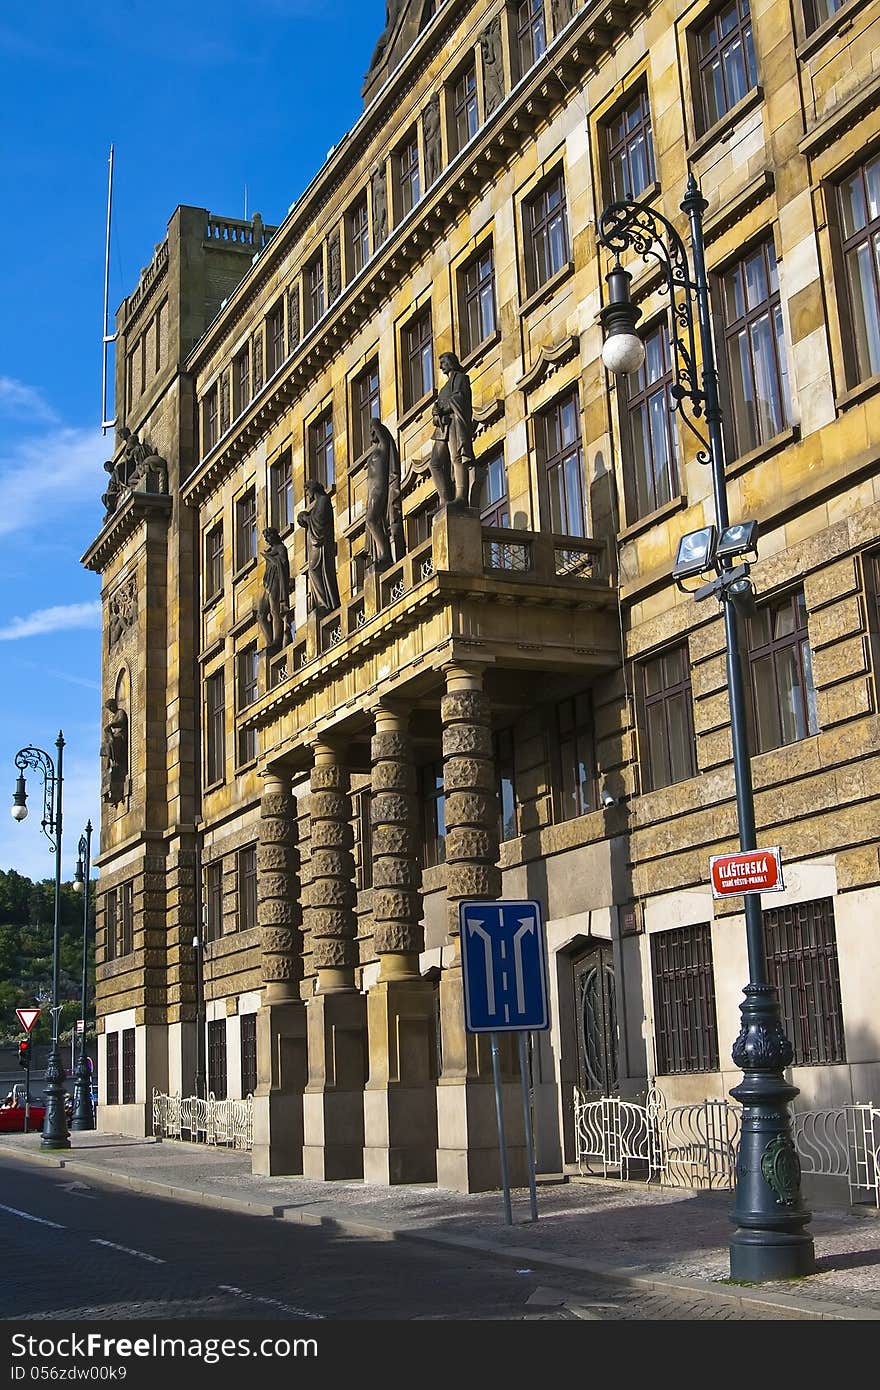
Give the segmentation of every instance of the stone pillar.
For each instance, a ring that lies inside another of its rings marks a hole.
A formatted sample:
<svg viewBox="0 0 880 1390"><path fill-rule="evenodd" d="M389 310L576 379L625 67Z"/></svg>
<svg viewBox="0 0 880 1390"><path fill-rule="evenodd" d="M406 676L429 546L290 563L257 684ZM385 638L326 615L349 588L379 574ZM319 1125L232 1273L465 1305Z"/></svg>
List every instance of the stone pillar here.
<svg viewBox="0 0 880 1390"><path fill-rule="evenodd" d="M307 1004L309 1073L304 1102L304 1176L321 1180L362 1178L364 1137L363 1090L366 1077L366 1000L354 985L357 960L354 871L352 844L350 778L336 747L329 743L315 744L310 799L312 878L307 895L306 922L312 945L318 992Z"/></svg>
<svg viewBox="0 0 880 1390"><path fill-rule="evenodd" d="M452 666L445 669L446 693L441 702L446 830L448 925L454 951L453 961L443 971L440 986L440 1006L443 1067L437 1091L438 1121L437 1181L440 1186L466 1191L492 1190L502 1185L489 1037L467 1034L464 1027L464 1003L457 906L462 899L499 898L502 878L498 864L498 810L489 703L482 689L482 671L478 668ZM511 1184L522 1185L527 1179L521 1097L515 1037L499 1034L507 1147Z"/></svg>
<svg viewBox="0 0 880 1390"><path fill-rule="evenodd" d="M419 853L417 783L407 712L384 704L376 710L372 754L372 795L371 799L374 948L380 962L380 977L368 992L369 1079L364 1094L365 1122L364 1179L383 1184L435 1181L436 1172L437 1117L436 1110L436 987L419 975L419 956L424 944Z"/></svg>
<svg viewBox="0 0 880 1390"><path fill-rule="evenodd" d="M272 772L264 775L257 857L258 887L258 922L261 928L262 1003L257 1018L257 1088L254 1100L253 1172L264 1174L297 1174L302 1172L303 1120L303 1095L306 1079L306 1017L299 987L302 973L296 807L289 774Z"/></svg>

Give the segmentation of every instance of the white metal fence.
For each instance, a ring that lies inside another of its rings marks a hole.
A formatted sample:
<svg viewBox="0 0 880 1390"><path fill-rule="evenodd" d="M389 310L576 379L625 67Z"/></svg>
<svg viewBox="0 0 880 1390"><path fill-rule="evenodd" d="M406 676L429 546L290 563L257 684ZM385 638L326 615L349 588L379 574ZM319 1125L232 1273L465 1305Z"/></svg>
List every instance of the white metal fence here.
<svg viewBox="0 0 880 1390"><path fill-rule="evenodd" d="M733 1188L742 1109L728 1100L707 1099L697 1103L669 1106L658 1088L650 1087L644 1105L610 1095L589 1101L575 1091L575 1128L578 1166L582 1174L600 1169L603 1176L641 1177L667 1186L710 1189ZM847 1179L851 1203L874 1202L880 1210L880 1107L861 1102L832 1109L799 1112L793 1115L793 1136L804 1174Z"/></svg>
<svg viewBox="0 0 880 1390"><path fill-rule="evenodd" d="M253 1145L253 1095L238 1099L218 1099L210 1092L207 1099L164 1094L154 1089L152 1109L153 1133L157 1136L233 1147L239 1149L251 1149Z"/></svg>

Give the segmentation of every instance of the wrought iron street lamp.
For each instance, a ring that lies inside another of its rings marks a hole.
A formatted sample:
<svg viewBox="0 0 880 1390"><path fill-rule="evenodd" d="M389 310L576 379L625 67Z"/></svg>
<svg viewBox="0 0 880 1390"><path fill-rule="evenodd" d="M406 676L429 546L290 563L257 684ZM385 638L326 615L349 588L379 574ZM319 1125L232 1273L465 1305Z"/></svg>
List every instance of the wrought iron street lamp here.
<svg viewBox="0 0 880 1390"><path fill-rule="evenodd" d="M88 938L90 864L92 827L90 819L79 841L77 865L73 887L83 895L83 943L81 997L81 1013L82 1029L74 1092L74 1101L71 1127L72 1131L95 1130L95 1116L91 1093L91 1082L86 1047Z"/></svg>
<svg viewBox="0 0 880 1390"><path fill-rule="evenodd" d="M670 301L674 409L700 441L699 460L711 467L716 525L682 538L673 575L682 588L686 579L715 574L694 592L698 601L714 594L722 605L726 643L726 663L740 849L756 849L755 815L736 613L750 604L754 594L747 561L733 562L755 550L757 527L754 522L729 524L722 421L705 260L703 218L707 205L691 173L681 207L690 222L693 267L691 271L682 239L670 221L646 203L618 202L606 207L599 221L598 240L617 260L608 277L609 301L601 316L606 335L602 358L610 371L627 373L639 369L645 357L634 328L641 313L630 300L630 275L619 262L627 250L660 263ZM744 1079L730 1093L743 1107L732 1219L738 1228L730 1241L730 1276L750 1282L802 1276L815 1270L813 1242L806 1228L811 1216L801 1200L799 1163L792 1137L789 1103L799 1091L783 1077L794 1053L783 1029L777 993L769 981L759 893L744 895L749 977L741 1007L742 1025L731 1054ZM705 422L706 439L691 417ZM700 343L701 371L698 376L696 338Z"/></svg>
<svg viewBox="0 0 880 1390"><path fill-rule="evenodd" d="M64 1085L65 1075L58 1044L60 1006L59 999L59 950L60 928L63 756L64 740L61 730L55 744L57 751L56 763L44 750L28 746L15 755L15 766L19 770L11 814L20 823L28 814L24 772L27 767L41 772L44 789L44 802L41 826L55 853L54 916L51 1010L52 1020L52 1042L46 1073L46 1107L40 1148L49 1150L68 1149L70 1145L64 1106Z"/></svg>

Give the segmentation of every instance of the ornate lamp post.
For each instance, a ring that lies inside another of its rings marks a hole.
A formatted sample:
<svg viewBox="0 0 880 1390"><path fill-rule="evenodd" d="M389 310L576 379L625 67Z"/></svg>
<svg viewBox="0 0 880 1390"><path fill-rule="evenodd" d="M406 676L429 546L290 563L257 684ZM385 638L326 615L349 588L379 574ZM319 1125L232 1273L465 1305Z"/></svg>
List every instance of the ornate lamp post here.
<svg viewBox="0 0 880 1390"><path fill-rule="evenodd" d="M62 774L64 739L60 730L56 743L57 763L41 748L27 747L17 752L14 762L19 772L11 812L14 819L22 822L28 814L24 772L25 768L33 768L42 774L44 789L44 804L41 828L55 851L54 918L52 989L52 1040L46 1075L46 1109L40 1148L49 1150L68 1149L70 1144L64 1107L64 1070L58 1045L60 1005L58 1001L62 822Z"/></svg>
<svg viewBox="0 0 880 1390"><path fill-rule="evenodd" d="M95 1129L95 1117L91 1094L91 1083L86 1048L88 935L90 856L92 825L89 819L78 846L78 860L73 887L83 895L83 939L81 1005L82 1030L74 1092L74 1102L71 1126L72 1131L91 1130Z"/></svg>
<svg viewBox="0 0 880 1390"><path fill-rule="evenodd" d="M737 624L737 608L747 611L755 594L743 556L756 551L756 522L729 524L722 421L704 249L703 218L707 205L691 173L681 207L690 221L693 264L691 271L683 241L669 220L645 203L616 202L603 210L598 229L598 242L617 257L608 277L609 301L601 316L606 335L602 356L607 368L614 373L638 371L646 351L634 329L641 312L630 302L628 273L620 264L620 255L628 250L657 261L664 270L670 300L674 377L671 393L680 416L701 442L698 458L711 467L716 525L681 538L673 575L676 581L715 574L694 593L698 601L714 594L722 605L726 643L726 663L740 849L756 849L755 815ZM743 1104L742 1133L737 1161L733 1221L738 1228L729 1244L731 1277L749 1282L798 1277L815 1270L813 1240L805 1228L811 1217L800 1194L800 1166L792 1138L789 1102L799 1093L782 1074L793 1058L793 1047L783 1031L777 993L769 981L759 893L744 895L749 981L745 987L741 1028L731 1054L744 1079L730 1094ZM705 422L706 440L685 410ZM696 344L698 334L702 369L698 379Z"/></svg>

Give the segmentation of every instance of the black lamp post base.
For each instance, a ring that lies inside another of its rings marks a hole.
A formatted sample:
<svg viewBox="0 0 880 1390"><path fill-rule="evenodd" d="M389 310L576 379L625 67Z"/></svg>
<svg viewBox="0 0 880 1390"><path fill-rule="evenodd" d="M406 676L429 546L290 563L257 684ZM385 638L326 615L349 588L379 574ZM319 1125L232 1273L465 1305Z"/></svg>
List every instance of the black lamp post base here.
<svg viewBox="0 0 880 1390"><path fill-rule="evenodd" d="M45 1089L46 1107L40 1148L44 1150L63 1150L71 1148L64 1107L65 1094L63 1085L65 1073L56 1047L52 1047L46 1073L47 1085Z"/></svg>
<svg viewBox="0 0 880 1390"><path fill-rule="evenodd" d="M775 1280L787 1280L814 1274L816 1269L813 1239L806 1233L789 1234L762 1230L739 1230L730 1241L730 1278L738 1281L758 1283Z"/></svg>
<svg viewBox="0 0 880 1390"><path fill-rule="evenodd" d="M90 1131L95 1129L95 1116L91 1098L91 1090L89 1070L85 1057L81 1057L77 1069L74 1093L74 1103L70 1126L71 1132Z"/></svg>

